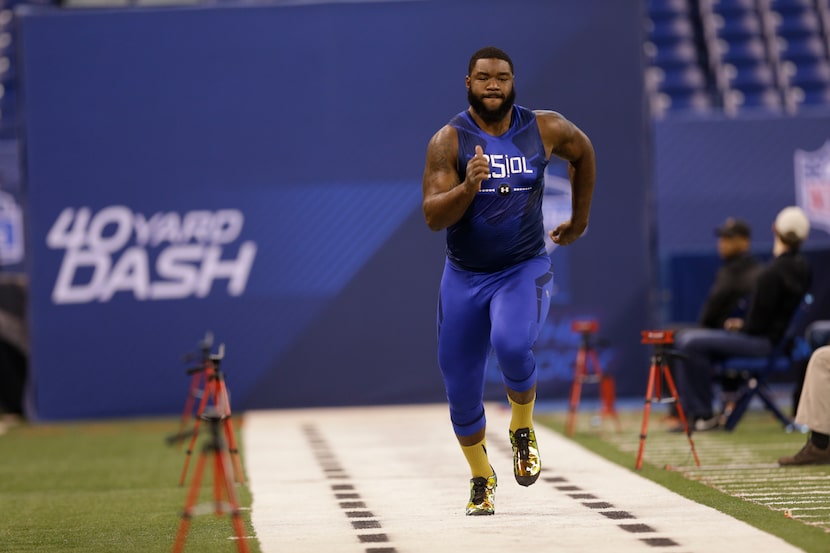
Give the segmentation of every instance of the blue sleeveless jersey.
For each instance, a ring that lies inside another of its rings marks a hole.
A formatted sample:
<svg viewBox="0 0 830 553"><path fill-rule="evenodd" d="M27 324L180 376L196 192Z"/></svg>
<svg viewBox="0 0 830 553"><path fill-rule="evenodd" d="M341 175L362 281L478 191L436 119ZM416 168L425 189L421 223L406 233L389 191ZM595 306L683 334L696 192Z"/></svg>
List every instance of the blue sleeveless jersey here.
<svg viewBox="0 0 830 553"><path fill-rule="evenodd" d="M481 130L465 110L456 116L448 123L458 131L458 174L461 181L465 180L467 163L475 154L475 146L480 145L489 160L491 177L482 182L481 189L461 219L447 229L447 255L452 262L463 269L480 272L495 272L538 255L544 250L544 227L541 207L544 189L544 173L548 160L533 111L514 105L509 131L495 138Z"/></svg>

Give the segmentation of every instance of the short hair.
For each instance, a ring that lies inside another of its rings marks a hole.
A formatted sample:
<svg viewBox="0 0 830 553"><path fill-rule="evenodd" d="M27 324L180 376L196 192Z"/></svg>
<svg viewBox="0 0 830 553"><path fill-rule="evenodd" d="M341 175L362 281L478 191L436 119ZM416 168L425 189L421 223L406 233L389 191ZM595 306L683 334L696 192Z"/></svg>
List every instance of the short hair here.
<svg viewBox="0 0 830 553"><path fill-rule="evenodd" d="M508 54L499 48L492 46L489 46L482 48L475 52L470 59L468 67L468 76L471 74L476 63L480 59L498 59L506 61L510 67L511 73L514 72L513 62Z"/></svg>

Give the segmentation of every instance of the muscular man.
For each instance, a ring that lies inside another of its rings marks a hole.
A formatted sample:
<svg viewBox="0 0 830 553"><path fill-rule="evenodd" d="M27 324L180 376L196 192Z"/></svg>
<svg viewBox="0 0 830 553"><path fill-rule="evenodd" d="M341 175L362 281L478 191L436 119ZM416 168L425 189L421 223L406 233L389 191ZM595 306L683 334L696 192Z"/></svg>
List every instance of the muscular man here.
<svg viewBox="0 0 830 553"><path fill-rule="evenodd" d="M434 231L446 229L447 255L439 293L438 316L438 359L446 390L452 426L472 472L466 515L493 515L496 476L488 460L485 438L486 421L483 402L486 362L492 346L502 373L512 412L509 433L514 455L514 475L518 483L527 487L537 480L541 465L532 419L537 376L533 347L549 308L552 285L551 259L545 250L545 235L541 210L545 168L552 154L568 161L572 192L572 217L547 233L557 245L568 245L580 237L587 227L595 177L594 147L584 133L560 114L552 111L532 111L515 104L514 69L511 58L499 48L485 47L472 55L465 80L470 107L455 116L432 137L428 145L423 183L423 210L427 225Z"/></svg>

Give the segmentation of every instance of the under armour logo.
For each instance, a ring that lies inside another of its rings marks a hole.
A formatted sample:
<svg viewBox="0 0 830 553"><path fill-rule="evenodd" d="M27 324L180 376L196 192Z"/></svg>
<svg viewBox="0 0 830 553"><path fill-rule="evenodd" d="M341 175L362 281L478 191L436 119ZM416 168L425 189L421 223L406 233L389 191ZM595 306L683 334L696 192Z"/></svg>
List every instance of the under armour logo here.
<svg viewBox="0 0 830 553"><path fill-rule="evenodd" d="M509 194L511 190L510 186L508 184L504 183L498 187L498 191L499 195L505 196Z"/></svg>

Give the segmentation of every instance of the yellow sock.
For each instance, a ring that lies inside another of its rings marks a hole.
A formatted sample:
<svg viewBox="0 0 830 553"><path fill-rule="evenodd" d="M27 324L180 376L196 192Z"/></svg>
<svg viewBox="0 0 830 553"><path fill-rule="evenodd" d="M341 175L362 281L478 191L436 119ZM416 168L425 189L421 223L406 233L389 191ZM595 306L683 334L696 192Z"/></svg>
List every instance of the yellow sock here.
<svg viewBox="0 0 830 553"><path fill-rule="evenodd" d="M516 403L508 397L511 408L511 419L509 427L510 431L514 432L520 428L533 428L533 419L532 419L535 402L535 398L526 404L520 404Z"/></svg>
<svg viewBox="0 0 830 553"><path fill-rule="evenodd" d="M493 471L488 458L486 447L486 439L483 439L479 442L470 446L461 446L462 450L471 470L472 477L488 477L492 475Z"/></svg>

